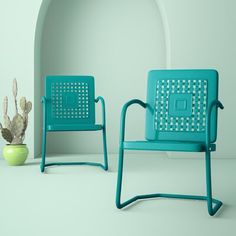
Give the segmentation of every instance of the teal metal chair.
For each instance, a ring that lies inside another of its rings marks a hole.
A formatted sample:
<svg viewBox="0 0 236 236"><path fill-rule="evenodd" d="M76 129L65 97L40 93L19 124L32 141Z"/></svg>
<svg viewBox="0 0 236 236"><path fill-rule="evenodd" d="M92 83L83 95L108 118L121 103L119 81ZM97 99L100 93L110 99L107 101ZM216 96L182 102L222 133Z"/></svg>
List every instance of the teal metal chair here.
<svg viewBox="0 0 236 236"><path fill-rule="evenodd" d="M131 100L124 105L121 114L119 154L118 171L116 199L116 206L120 209L138 200L161 197L168 198L186 199L203 200L207 201L208 212L211 216L215 214L222 205L221 201L212 198L211 173L211 152L216 150L217 124L217 108L224 108L222 104L218 99L218 73L214 70L154 70L149 72L148 78L147 99L146 103L137 99ZM121 203L122 181L124 150L170 151L193 152L205 152L206 176L206 196L158 193L141 195L136 196ZM145 141L125 141L125 120L128 107L134 104L137 104L146 109L146 122Z"/></svg>
<svg viewBox="0 0 236 236"><path fill-rule="evenodd" d="M43 124L42 147L42 160L40 166L41 172L44 172L46 166L61 165L87 165L98 166L108 171L107 145L106 142L106 129L105 106L105 100L100 96L95 99L94 77L90 76L47 76L45 79L45 96L42 97L43 109ZM61 162L45 163L46 147L46 140L47 132L68 131L98 131L101 130L103 135L104 164L91 162ZM99 102L100 100L102 107L102 124L95 124L95 103Z"/></svg>

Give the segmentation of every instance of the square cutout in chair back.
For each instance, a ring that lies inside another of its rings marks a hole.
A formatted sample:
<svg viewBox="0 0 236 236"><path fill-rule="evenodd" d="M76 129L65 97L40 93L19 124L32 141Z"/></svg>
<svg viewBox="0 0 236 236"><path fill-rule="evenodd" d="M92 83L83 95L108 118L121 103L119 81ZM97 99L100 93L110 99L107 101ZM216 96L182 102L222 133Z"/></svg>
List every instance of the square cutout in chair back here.
<svg viewBox="0 0 236 236"><path fill-rule="evenodd" d="M146 135L147 139L164 139L185 140L187 137L187 140L197 141L204 140L206 128L207 108L211 101L217 98L218 78L217 72L213 70L161 70L159 71L152 71L149 73L148 92L147 101L152 110L147 111L147 124ZM216 118L212 118L213 124L213 137L215 134L216 122Z"/></svg>
<svg viewBox="0 0 236 236"><path fill-rule="evenodd" d="M193 95L191 94L186 94L183 93L179 94L170 94L168 104L169 102L169 115L173 117L176 116L184 117L187 116L187 117L191 116L192 112L192 99Z"/></svg>
<svg viewBox="0 0 236 236"><path fill-rule="evenodd" d="M90 76L47 76L46 79L46 96L50 101L50 106L48 106L48 124L54 123L58 124L83 123L95 123L94 86L94 78Z"/></svg>

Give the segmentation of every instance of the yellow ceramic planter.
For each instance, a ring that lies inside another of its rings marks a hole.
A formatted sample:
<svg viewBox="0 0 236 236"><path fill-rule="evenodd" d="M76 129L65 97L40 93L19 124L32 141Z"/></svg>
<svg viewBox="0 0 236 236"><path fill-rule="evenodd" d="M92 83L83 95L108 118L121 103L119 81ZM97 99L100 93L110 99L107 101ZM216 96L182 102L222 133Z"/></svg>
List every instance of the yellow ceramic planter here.
<svg viewBox="0 0 236 236"><path fill-rule="evenodd" d="M29 152L27 147L26 144L22 144L18 145L6 145L3 149L3 155L8 164L8 165L13 166L23 165L26 159L27 159L28 153Z"/></svg>

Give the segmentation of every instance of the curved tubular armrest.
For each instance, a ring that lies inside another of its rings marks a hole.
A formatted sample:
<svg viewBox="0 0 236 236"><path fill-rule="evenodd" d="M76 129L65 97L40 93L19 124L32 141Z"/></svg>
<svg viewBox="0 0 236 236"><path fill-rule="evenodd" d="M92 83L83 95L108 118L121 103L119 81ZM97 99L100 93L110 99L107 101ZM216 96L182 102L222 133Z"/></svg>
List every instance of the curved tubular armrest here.
<svg viewBox="0 0 236 236"><path fill-rule="evenodd" d="M208 111L208 112L206 116L206 142L205 140L206 144L207 150L209 150L210 144L210 136L211 120L211 114L214 107L222 109L224 109L224 107L222 103L218 100L214 100L210 105Z"/></svg>
<svg viewBox="0 0 236 236"><path fill-rule="evenodd" d="M148 107L147 106L147 104L142 101L138 99L133 99L124 104L121 112L120 123L120 146L124 140L125 134L125 123L126 115L128 107L134 104L137 104L143 107L144 108Z"/></svg>
<svg viewBox="0 0 236 236"><path fill-rule="evenodd" d="M103 97L99 96L95 99L95 101L97 104L100 100L102 107L102 124L105 129L106 124L106 120L105 109L105 101Z"/></svg>

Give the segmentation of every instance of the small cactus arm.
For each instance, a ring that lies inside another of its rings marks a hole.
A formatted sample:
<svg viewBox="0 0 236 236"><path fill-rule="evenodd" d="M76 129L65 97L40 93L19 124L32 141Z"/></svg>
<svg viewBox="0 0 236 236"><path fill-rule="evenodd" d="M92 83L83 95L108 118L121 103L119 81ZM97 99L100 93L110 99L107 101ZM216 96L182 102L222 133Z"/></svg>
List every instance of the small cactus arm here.
<svg viewBox="0 0 236 236"><path fill-rule="evenodd" d="M4 125L6 128L10 130L11 125L11 121L8 115L7 116L8 108L8 98L7 95L4 99L3 104L3 111Z"/></svg>
<svg viewBox="0 0 236 236"><path fill-rule="evenodd" d="M13 81L13 92L15 107L15 113L18 114L17 99L16 100L18 90L17 85L17 81L15 78Z"/></svg>
<svg viewBox="0 0 236 236"><path fill-rule="evenodd" d="M20 100L20 106L23 112L26 110L26 98L24 97L23 96Z"/></svg>
<svg viewBox="0 0 236 236"><path fill-rule="evenodd" d="M11 131L6 128L1 128L2 137L7 141L7 142L12 143L13 139L13 137L11 133Z"/></svg>
<svg viewBox="0 0 236 236"><path fill-rule="evenodd" d="M28 103L25 97L22 97L20 101L20 106L22 110L22 115L24 122L24 130L23 128L21 136L22 138L22 142L24 139L25 135L25 131L28 125L28 115L32 108L32 104L29 100Z"/></svg>
<svg viewBox="0 0 236 236"><path fill-rule="evenodd" d="M24 121L23 117L19 114L15 115L12 121L11 130L11 134L12 132L13 138L12 143L15 144L22 144L23 142L22 137L21 139L22 135L22 134L24 130Z"/></svg>

